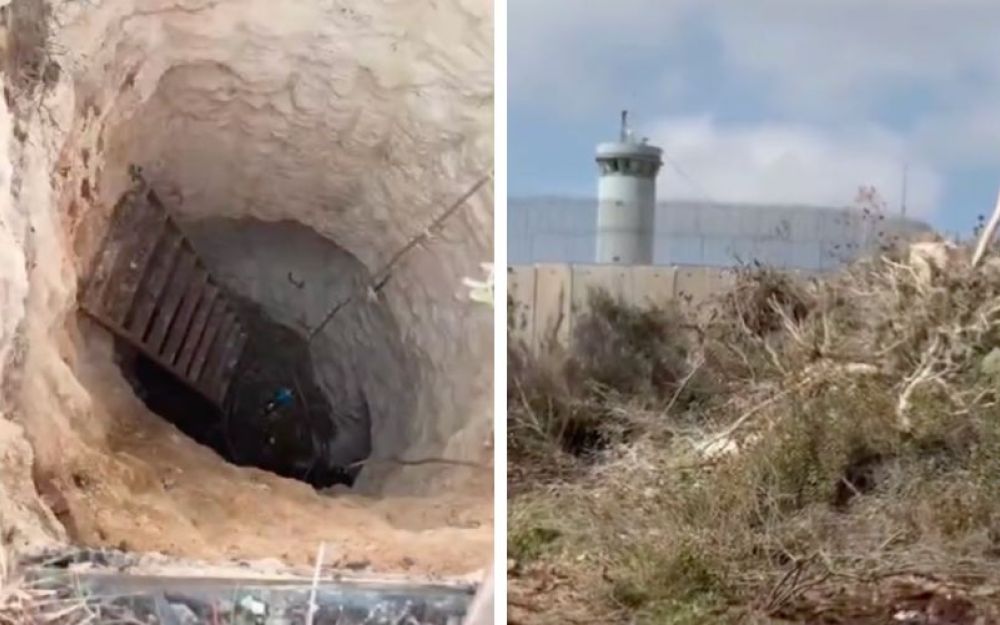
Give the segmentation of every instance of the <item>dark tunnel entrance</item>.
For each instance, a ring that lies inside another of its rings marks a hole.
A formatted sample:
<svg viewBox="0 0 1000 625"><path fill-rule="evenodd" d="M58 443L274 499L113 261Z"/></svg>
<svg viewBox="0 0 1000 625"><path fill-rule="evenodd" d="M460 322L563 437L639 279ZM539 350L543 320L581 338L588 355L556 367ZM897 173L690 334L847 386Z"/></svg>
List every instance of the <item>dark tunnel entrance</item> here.
<svg viewBox="0 0 1000 625"><path fill-rule="evenodd" d="M328 449L337 434L330 402L317 384L307 341L299 333L273 321L253 301L232 297L249 336L225 402L221 408L123 340L116 338L116 354L119 365L136 394L150 410L166 419L192 439L213 449L227 461L240 466L252 466L323 488L339 484L353 485L361 465L342 467L330 465ZM291 398L286 404L275 399L286 389Z"/></svg>
<svg viewBox="0 0 1000 625"><path fill-rule="evenodd" d="M358 370L369 364L352 359L355 349L325 340L310 344L300 316L302 303L315 302L325 307L335 288L353 288L349 273L316 250L316 241L282 237L278 224L227 222L199 245L213 257L210 269L156 194L141 181L117 203L109 229L83 291L81 308L116 337L116 358L127 380L146 405L198 442L211 447L232 464L257 467L322 488L337 484L352 485L371 451L369 396L364 384L358 382ZM268 274L277 267L286 267L287 274L318 275L334 281L330 288L306 291L304 281L287 287L285 275L276 280ZM239 275L214 275L216 269L244 268L260 288L247 293ZM365 360L379 355L378 339L366 334L363 339ZM275 305L273 298L277 286L296 289ZM259 240L227 241L225 235L249 234ZM318 377L314 355L326 370ZM317 250L329 252L329 244L323 242ZM295 267L295 261L308 261L305 267ZM305 258L295 257L305 249Z"/></svg>

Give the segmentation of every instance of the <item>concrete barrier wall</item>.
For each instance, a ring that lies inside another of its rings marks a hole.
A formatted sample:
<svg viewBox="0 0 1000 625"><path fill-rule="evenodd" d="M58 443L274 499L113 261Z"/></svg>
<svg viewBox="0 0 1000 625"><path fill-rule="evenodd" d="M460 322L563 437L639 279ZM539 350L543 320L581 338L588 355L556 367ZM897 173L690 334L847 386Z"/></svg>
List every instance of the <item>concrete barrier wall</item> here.
<svg viewBox="0 0 1000 625"><path fill-rule="evenodd" d="M508 267L508 283L509 309L512 339L522 341L534 351L556 344L567 345L576 319L585 313L590 290L602 289L626 303L639 306L663 306L675 301L684 306L696 307L710 297L726 289L733 283L734 275L731 270L717 267L635 266L626 267L605 265L567 264L539 264Z"/></svg>

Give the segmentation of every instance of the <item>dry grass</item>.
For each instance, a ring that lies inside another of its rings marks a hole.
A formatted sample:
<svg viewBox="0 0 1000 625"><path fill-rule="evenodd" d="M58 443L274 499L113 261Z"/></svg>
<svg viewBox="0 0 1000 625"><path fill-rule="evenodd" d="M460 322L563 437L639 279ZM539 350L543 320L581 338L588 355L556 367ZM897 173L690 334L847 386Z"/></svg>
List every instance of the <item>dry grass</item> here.
<svg viewBox="0 0 1000 625"><path fill-rule="evenodd" d="M573 365L580 346L544 366L524 356L510 373L510 448L513 477L509 544L516 563L511 586L529 594L538 575L574 580L551 593L553 606L579 606L642 623L683 623L786 619L816 622L819 609L853 615L849 622L886 622L896 595L857 596L838 592L896 583L901 577L953 581L961 588L980 586L979 604L992 604L1000 554L1000 367L990 367L1000 343L1000 271L957 267L923 283L908 266L884 258L823 281L796 281L761 269L741 274L735 292L717 302L717 313L693 331L679 332L682 322L647 327L649 334L673 334L687 349L655 351L670 363L660 366L667 392L660 392L655 380L611 393L596 393ZM629 360L668 340L622 330L619 350L635 340L626 368L638 371ZM575 427L588 427L598 447L567 453L563 434ZM642 312L598 308L608 330L642 317ZM698 451L713 441L739 447L739 452L710 458ZM520 619L546 623L550 610L534 613L526 607ZM882 620L862 620L867 613L881 615Z"/></svg>
<svg viewBox="0 0 1000 625"><path fill-rule="evenodd" d="M703 390L690 375L694 335L683 328L686 322L678 309L632 309L620 306L606 293L598 291L591 294L589 312L574 325L573 350L549 349L541 358L530 355L523 345L511 344L508 348L509 387L508 404L515 407L508 418L510 471L532 474L513 481L514 485L563 479L578 475L611 449L647 434L647 414L668 408L682 410L695 403Z"/></svg>
<svg viewBox="0 0 1000 625"><path fill-rule="evenodd" d="M69 588L54 589L45 587L36 581L31 580L16 566L16 556L5 548L0 550L0 625L81 625L94 622L97 615L88 605L82 594L77 589Z"/></svg>

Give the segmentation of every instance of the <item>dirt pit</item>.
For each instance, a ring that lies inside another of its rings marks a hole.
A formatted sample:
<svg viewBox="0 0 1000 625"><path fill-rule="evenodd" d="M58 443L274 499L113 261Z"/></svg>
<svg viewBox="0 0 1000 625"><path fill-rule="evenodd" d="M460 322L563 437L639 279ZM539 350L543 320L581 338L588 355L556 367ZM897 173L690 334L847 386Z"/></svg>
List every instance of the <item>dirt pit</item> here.
<svg viewBox="0 0 1000 625"><path fill-rule="evenodd" d="M267 0L0 1L0 56L5 86L0 112L0 460L0 509L5 539L21 550L68 542L211 560L277 559L292 565L310 563L322 541L334 566L422 574L465 574L487 566L492 547L492 311L470 300L461 278L477 276L492 254L492 193L488 184L472 195L428 242L412 247L375 294L364 290L374 274L492 169L492 14L487 0L422 3L367 2L363 8L313 0L280 5ZM109 226L112 208L133 183L137 171L160 196L216 280L227 289L252 335L224 411L205 404L79 311L77 300ZM259 408L281 386L293 386L303 402L269 420ZM311 340L307 339L333 306L360 290L367 296L353 299Z"/></svg>

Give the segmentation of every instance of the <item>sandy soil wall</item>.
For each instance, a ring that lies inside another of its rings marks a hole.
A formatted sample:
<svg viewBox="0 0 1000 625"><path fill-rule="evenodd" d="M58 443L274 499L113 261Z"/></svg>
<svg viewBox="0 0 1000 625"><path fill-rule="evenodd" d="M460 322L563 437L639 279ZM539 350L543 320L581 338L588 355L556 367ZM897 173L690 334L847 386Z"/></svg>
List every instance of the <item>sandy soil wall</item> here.
<svg viewBox="0 0 1000 625"><path fill-rule="evenodd" d="M113 203L129 183L127 167L138 164L184 220L251 217L266 221L294 220L316 231L374 270L492 166L492 15L487 0L354 3L257 0L60 0L53 2L39 83L31 91L7 91L0 113L0 375L2 383L3 505L34 523L14 523L21 544L63 539L63 529L82 542L230 557L271 554L307 559L319 538L385 567L414 562L427 569L459 569L487 547L489 517L481 472L421 468L363 473L363 487L387 494L428 494L472 481L479 496L464 502L460 493L416 507L412 500L370 502L357 497L319 498L288 482L224 466L214 454L183 439L138 403L112 363L110 340L76 313L76 293L101 239ZM439 239L416 250L397 270L384 292L417 376L414 413L406 422L378 419L372 433L376 454L438 455L487 462L491 418L491 311L469 301L460 280L492 255L492 195L488 186L448 223ZM271 527L250 510L252 483L265 483L269 507L283 512L284 528ZM2 50L9 50L16 28L5 29ZM429 555L447 545L444 562ZM6 65L8 86L19 69ZM339 520L335 527L320 522L325 515ZM442 527L440 534L412 528Z"/></svg>

